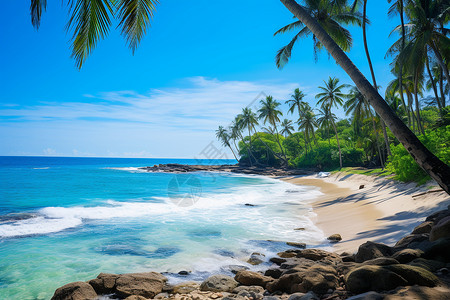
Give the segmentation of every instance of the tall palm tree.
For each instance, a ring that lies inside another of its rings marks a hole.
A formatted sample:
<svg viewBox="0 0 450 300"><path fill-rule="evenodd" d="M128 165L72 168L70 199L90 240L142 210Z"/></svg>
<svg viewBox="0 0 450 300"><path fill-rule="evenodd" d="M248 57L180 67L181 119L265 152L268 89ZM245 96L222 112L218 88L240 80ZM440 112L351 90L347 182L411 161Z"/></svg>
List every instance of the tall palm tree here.
<svg viewBox="0 0 450 300"><path fill-rule="evenodd" d="M289 134L290 136L294 130L293 123L293 121L292 120L284 119L281 124L281 129L280 133L284 135L286 138Z"/></svg>
<svg viewBox="0 0 450 300"><path fill-rule="evenodd" d="M98 41L104 39L107 35L111 26L113 18L117 21L122 34L127 41L129 47L134 53L145 33L156 8L157 0L79 0L66 0L65 2L69 10L70 17L66 27L67 31L71 33L72 37L72 56L75 60L77 68L81 68L86 59L95 47ZM37 29L39 28L42 15L46 10L47 0L31 0L30 11L32 24Z"/></svg>
<svg viewBox="0 0 450 300"><path fill-rule="evenodd" d="M273 126L275 132L276 140L279 146L283 156L286 162L287 162L286 156L282 146L279 139L279 135L278 131L277 124L280 120L279 116L282 116L282 112L277 108L281 105L278 101L274 100L272 96L269 95L264 99L260 101L261 106L262 107L258 110L259 114L258 118L263 120L264 124L268 123Z"/></svg>
<svg viewBox="0 0 450 300"><path fill-rule="evenodd" d="M253 156L253 157L257 163L256 159L252 154L252 132L257 130L255 128L258 124L257 117L255 113L251 110L252 109L247 107L242 110L242 112L239 116L239 121L242 128L247 128L249 137L249 142L250 144L248 148L250 152L249 155ZM250 163L252 165L251 157L249 157Z"/></svg>
<svg viewBox="0 0 450 300"><path fill-rule="evenodd" d="M356 24L360 25L362 21L361 15L357 12L352 12L346 5L346 0L325 1L323 0L305 0L305 8L311 15L315 17L319 24L329 32L331 36L344 51L349 51L352 45L352 38L350 32L341 25ZM298 32L287 45L283 47L277 52L276 59L277 67L282 68L290 59L293 46L295 45L299 38L304 38L310 36L312 32L314 56L317 61L317 54L323 47L323 46L310 29L299 20L298 20L283 27L274 33L274 36L292 31L293 30L298 30Z"/></svg>
<svg viewBox="0 0 450 300"><path fill-rule="evenodd" d="M336 119L336 116L332 113L330 108L328 107L330 106L322 106L321 109L318 109L319 115L318 113L319 118L317 118L317 123L320 128L325 129L327 130L327 134L329 145L331 148L330 136L329 132L330 132L331 123L333 118Z"/></svg>
<svg viewBox="0 0 450 300"><path fill-rule="evenodd" d="M319 86L319 89L323 91L315 96L318 100L318 104L320 104L324 110L329 109L331 115L331 110L333 106L338 107L343 105L343 99L346 95L341 90L347 86L344 84L339 85L339 79L335 77L329 77L327 82L324 81L326 87ZM330 122L334 129L336 138L338 145L339 154L340 168L343 168L342 161L342 154L338 135L336 126L334 122Z"/></svg>
<svg viewBox="0 0 450 300"><path fill-rule="evenodd" d="M299 117L305 106L306 105L308 105L307 102L304 102L303 99L306 95L298 88L296 88L291 96L291 99L285 101L285 104L289 104L289 108L288 113L289 111L292 115L294 112L296 108L299 114Z"/></svg>
<svg viewBox="0 0 450 300"><path fill-rule="evenodd" d="M375 135L375 143L377 148L380 161L382 167L384 170L384 161L378 140L378 134L377 130L374 116L369 105L364 97L359 90L355 87L353 87L347 96L347 100L344 105L344 108L346 112L346 115L351 114L353 115L353 119L355 123L355 131L360 131L358 127L363 121L366 117L371 119L374 133Z"/></svg>
<svg viewBox="0 0 450 300"><path fill-rule="evenodd" d="M313 111L311 109L306 111L305 111L301 118L296 122L299 126L299 130L303 130L304 131L305 139L305 147L306 151L307 151L308 145L312 144L311 143L311 138L310 140L311 134L315 142L315 138L314 127L317 127L317 125ZM307 152L306 153L306 157L307 156ZM312 150L312 145L311 148Z"/></svg>
<svg viewBox="0 0 450 300"><path fill-rule="evenodd" d="M443 162L427 149L415 135L397 116L390 108L374 87L370 83L342 50L318 22L300 5L294 0L280 0L283 5L297 18L306 26L309 28L314 35L324 46L331 55L350 77L367 100L384 121L393 134L403 145L423 170L428 174L448 193L450 193L450 167Z"/></svg>
<svg viewBox="0 0 450 300"><path fill-rule="evenodd" d="M233 155L237 161L239 161L234 151L231 146L230 141L230 136L226 129L222 126L219 126L217 130L216 131L216 138L221 142L223 146L228 147L229 147L232 152Z"/></svg>

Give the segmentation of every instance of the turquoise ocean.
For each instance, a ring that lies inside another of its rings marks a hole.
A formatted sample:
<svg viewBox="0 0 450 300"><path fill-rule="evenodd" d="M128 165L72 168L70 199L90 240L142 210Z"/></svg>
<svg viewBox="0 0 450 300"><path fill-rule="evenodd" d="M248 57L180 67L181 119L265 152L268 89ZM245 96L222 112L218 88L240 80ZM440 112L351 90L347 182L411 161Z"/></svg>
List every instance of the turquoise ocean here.
<svg viewBox="0 0 450 300"><path fill-rule="evenodd" d="M263 253L267 258L286 248L286 241L303 242L311 246L324 242L324 235L313 223L314 214L309 204L321 193L314 187L298 186L263 176L200 172L188 174L150 173L137 168L163 163L208 164L208 160L170 159L85 158L43 157L0 157L0 299L50 299L55 289L63 284L95 278L100 272L119 273L155 271L164 272L171 282L202 279L214 273L227 273L233 265L245 266L252 269L267 268L268 262L254 267L246 262L253 252ZM191 272L188 276L177 275L181 271ZM235 163L234 160L222 160L222 164ZM300 227L306 230L293 230Z"/></svg>

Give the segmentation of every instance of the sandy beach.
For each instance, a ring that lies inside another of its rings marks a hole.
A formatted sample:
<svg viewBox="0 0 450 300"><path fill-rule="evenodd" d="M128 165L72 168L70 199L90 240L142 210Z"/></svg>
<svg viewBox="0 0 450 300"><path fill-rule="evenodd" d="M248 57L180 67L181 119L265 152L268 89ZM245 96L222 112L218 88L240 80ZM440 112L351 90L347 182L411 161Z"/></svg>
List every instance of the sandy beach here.
<svg viewBox="0 0 450 300"><path fill-rule="evenodd" d="M450 204L450 196L438 188L427 185L417 187L415 183L402 183L387 178L339 172L323 179L316 176L303 176L281 177L276 178L295 184L315 186L319 187L323 195L312 204L313 210L317 215L314 220L318 227L328 236L334 234L341 234L343 241L334 244L334 250L339 253L344 251L351 252L356 252L360 244L370 240L392 245L404 236L408 234L429 215L436 211L444 209ZM361 184L365 186L360 189Z"/></svg>

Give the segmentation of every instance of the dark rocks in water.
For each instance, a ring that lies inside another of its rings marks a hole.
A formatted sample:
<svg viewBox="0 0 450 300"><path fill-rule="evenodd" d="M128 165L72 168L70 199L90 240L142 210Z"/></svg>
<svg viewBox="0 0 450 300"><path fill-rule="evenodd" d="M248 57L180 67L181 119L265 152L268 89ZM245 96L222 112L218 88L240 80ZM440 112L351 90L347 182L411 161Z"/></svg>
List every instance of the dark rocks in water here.
<svg viewBox="0 0 450 300"><path fill-rule="evenodd" d="M101 247L95 248L94 250L103 254L118 256L120 255L124 255L141 256L150 258L161 259L169 257L181 251L181 249L174 247L161 247L153 251L149 251L141 249L140 250L140 246L135 245L121 244L117 244L113 245L108 245Z"/></svg>
<svg viewBox="0 0 450 300"><path fill-rule="evenodd" d="M51 300L78 300L95 299L97 298L97 294L93 287L89 284L85 282L72 282L61 287L56 290Z"/></svg>
<svg viewBox="0 0 450 300"><path fill-rule="evenodd" d="M260 248L266 249L267 251L274 252L278 252L287 249L287 246L285 241L267 240L250 240L248 243L257 247Z"/></svg>
<svg viewBox="0 0 450 300"><path fill-rule="evenodd" d="M265 255L261 253L255 252L253 253L252 253L250 257L247 261L250 264L254 265L258 265L264 262L265 260Z"/></svg>
<svg viewBox="0 0 450 300"><path fill-rule="evenodd" d="M303 231L306 229L303 227L298 227L300 228L296 228L293 230L299 231Z"/></svg>
<svg viewBox="0 0 450 300"><path fill-rule="evenodd" d="M231 251L224 249L217 249L213 250L213 253L217 254L221 256L227 257L231 257L231 258L235 257L235 253Z"/></svg>
<svg viewBox="0 0 450 300"><path fill-rule="evenodd" d="M245 206L252 207L256 207L257 205L252 204L248 203L246 203Z"/></svg>
<svg viewBox="0 0 450 300"><path fill-rule="evenodd" d="M219 237L222 235L221 231L208 229L205 229L201 230L189 231L188 236L195 238L200 238L204 239L205 238L212 238Z"/></svg>
<svg viewBox="0 0 450 300"><path fill-rule="evenodd" d="M1 215L0 216L0 224L3 223L15 222L18 221L25 220L37 217L38 215L31 213L9 213L11 214Z"/></svg>
<svg viewBox="0 0 450 300"><path fill-rule="evenodd" d="M181 251L181 249L176 247L160 247L149 255L147 255L147 257L152 258L166 258L172 256Z"/></svg>
<svg viewBox="0 0 450 300"><path fill-rule="evenodd" d="M188 271L186 271L182 270L184 271L180 271L179 270L178 275L186 276L190 274L192 272Z"/></svg>
<svg viewBox="0 0 450 300"><path fill-rule="evenodd" d="M249 269L249 267L241 265L229 265L229 266L222 268L222 269L230 272L234 274L236 274L240 271L250 270Z"/></svg>
<svg viewBox="0 0 450 300"><path fill-rule="evenodd" d="M291 242L286 242L287 245L298 248L302 248L302 249L306 248L306 244L305 243Z"/></svg>
<svg viewBox="0 0 450 300"><path fill-rule="evenodd" d="M365 186L366 185L361 185L360 184L359 189L363 189Z"/></svg>
<svg viewBox="0 0 450 300"><path fill-rule="evenodd" d="M330 236L327 239L332 243L336 243L342 240L342 238L340 234L334 234Z"/></svg>
<svg viewBox="0 0 450 300"><path fill-rule="evenodd" d="M355 256L355 261L360 263L361 262L372 259L380 257L388 256L392 255L393 251L392 248L386 245L380 243L376 243L368 241L360 246Z"/></svg>
<svg viewBox="0 0 450 300"><path fill-rule="evenodd" d="M269 261L278 265L280 265L288 260L285 259L280 257L271 257Z"/></svg>

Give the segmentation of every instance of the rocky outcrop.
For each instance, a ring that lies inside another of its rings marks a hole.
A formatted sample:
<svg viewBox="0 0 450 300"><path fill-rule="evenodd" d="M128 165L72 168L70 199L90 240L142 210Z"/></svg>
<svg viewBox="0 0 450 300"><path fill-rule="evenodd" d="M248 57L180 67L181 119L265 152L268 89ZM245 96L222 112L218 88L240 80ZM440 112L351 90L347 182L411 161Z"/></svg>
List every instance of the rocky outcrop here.
<svg viewBox="0 0 450 300"><path fill-rule="evenodd" d="M433 226L430 232L430 238L429 236L430 241L435 241L441 238L450 238L450 215L446 217L442 218L437 224Z"/></svg>
<svg viewBox="0 0 450 300"><path fill-rule="evenodd" d="M369 260L380 257L390 256L393 252L392 248L386 245L369 241L360 246L355 256L355 261L360 263Z"/></svg>
<svg viewBox="0 0 450 300"><path fill-rule="evenodd" d="M231 292L232 290L238 286L238 282L231 277L223 275L213 275L202 282L200 286L200 290L202 291L223 292Z"/></svg>
<svg viewBox="0 0 450 300"><path fill-rule="evenodd" d="M236 274L236 275L234 279L238 282L243 285L250 286L257 286L266 287L266 284L272 281L274 279L256 272L246 271L241 271Z"/></svg>
<svg viewBox="0 0 450 300"><path fill-rule="evenodd" d="M83 282L74 282L65 285L57 289L54 294L51 300L91 300L96 298L97 294L91 285L87 283Z"/></svg>

